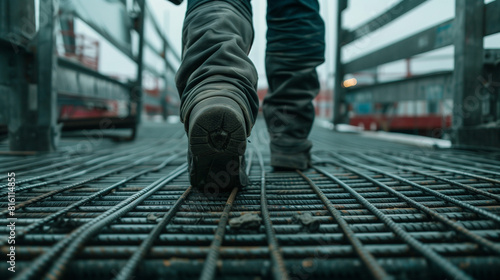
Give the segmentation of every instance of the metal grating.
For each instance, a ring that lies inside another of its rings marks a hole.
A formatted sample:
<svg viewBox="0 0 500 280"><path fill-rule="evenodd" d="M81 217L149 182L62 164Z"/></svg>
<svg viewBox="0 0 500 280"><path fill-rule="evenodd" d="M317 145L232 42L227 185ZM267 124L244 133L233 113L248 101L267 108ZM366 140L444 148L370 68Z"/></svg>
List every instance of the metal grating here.
<svg viewBox="0 0 500 280"><path fill-rule="evenodd" d="M269 165L268 139L263 123L259 122L253 132L247 158L251 184L244 189L234 189L229 193L211 193L189 187L186 169L185 150L186 144L182 126L144 126L140 139L131 143L114 143L96 136L64 139L60 152L46 155L22 156L1 156L0 169L1 223L7 225L7 172L16 171L16 274L7 270L9 263L0 262L0 277L22 279L192 279L331 279L391 279L494 279L500 274L500 154L455 150L440 150L421 148L366 138L359 135L341 134L317 127L311 136L315 143L314 168L303 172L275 172ZM259 216L255 227L236 229L229 226L229 221L249 213ZM5 238L1 238L2 256L10 252ZM6 237L10 230L2 225L0 232Z"/></svg>

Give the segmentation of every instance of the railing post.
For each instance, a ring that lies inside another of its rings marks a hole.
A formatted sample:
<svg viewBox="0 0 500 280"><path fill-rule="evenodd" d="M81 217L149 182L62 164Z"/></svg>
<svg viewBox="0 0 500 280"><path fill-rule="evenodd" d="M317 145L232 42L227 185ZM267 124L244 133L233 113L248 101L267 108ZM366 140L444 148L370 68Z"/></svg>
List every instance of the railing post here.
<svg viewBox="0 0 500 280"><path fill-rule="evenodd" d="M137 70L136 86L134 92L135 92L134 97L137 105L136 110L136 120L138 125L141 121L142 110L143 104L143 68L144 46L144 42L145 38L144 31L144 25L146 12L145 7L145 0L138 0L139 8L140 8L140 12L137 19L137 30L139 37L139 44L137 62L138 65Z"/></svg>
<svg viewBox="0 0 500 280"><path fill-rule="evenodd" d="M58 14L59 0L40 0L40 23L36 45L36 83L31 82L26 74L28 71L26 62L19 58L15 59L19 62L16 72L16 94L12 95L11 103L12 105L8 128L9 126L9 137L10 149L13 151L51 151L56 149L56 140L59 133L59 130L56 124L57 120L57 96L55 83L56 79L57 63L57 57L55 51L55 18Z"/></svg>
<svg viewBox="0 0 500 280"><path fill-rule="evenodd" d="M473 137L478 137L463 131L481 124L481 92L482 88L479 81L482 73L483 65L483 41L484 33L483 29L484 7L483 1L469 0L456 0L456 16L453 24L455 29L454 45L455 49L453 82L454 94L453 100L454 104L452 120L453 138L453 143L457 145L462 145L470 141L466 138Z"/></svg>
<svg viewBox="0 0 500 280"><path fill-rule="evenodd" d="M337 42L335 50L335 54L336 60L335 66L334 97L334 101L333 108L334 114L333 123L336 125L345 121L344 118L344 110L346 110L344 96L345 90L342 86L344 75L343 65L341 59L341 53L343 42L344 32L342 26L342 16L343 10L347 8L347 0L337 0L337 21L336 36Z"/></svg>
<svg viewBox="0 0 500 280"><path fill-rule="evenodd" d="M164 82L164 87L160 94L160 102L162 109L162 116L164 121L166 121L168 116L167 107L167 102L166 100L168 92L167 91L167 83L168 85L167 77L166 73L167 74L169 70L168 64L169 64L167 57L168 46L166 41L163 41L163 48L162 53L163 51L163 57L165 64L165 74L161 78Z"/></svg>

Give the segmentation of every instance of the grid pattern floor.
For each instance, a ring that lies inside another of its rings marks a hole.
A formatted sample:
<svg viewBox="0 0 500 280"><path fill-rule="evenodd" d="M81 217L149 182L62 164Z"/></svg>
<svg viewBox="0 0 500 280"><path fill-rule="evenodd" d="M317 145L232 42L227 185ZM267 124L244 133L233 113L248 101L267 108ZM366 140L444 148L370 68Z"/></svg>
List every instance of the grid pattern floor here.
<svg viewBox="0 0 500 280"><path fill-rule="evenodd" d="M1 225L8 225L12 217L16 217L16 273L9 272L5 257L11 249L6 237L0 240L3 260L0 264L0 278L5 279L197 279L361 279L495 279L500 273L500 153L444 149L419 148L315 127L311 136L314 143L313 167L305 171L274 171L269 164L268 135L260 120L253 131L247 154L250 185L227 192L213 192L189 187L186 160L186 139L182 126L151 124L142 128L134 142L113 142L96 132L86 133L84 137L63 138L58 152L36 155L0 155L0 201ZM15 172L15 216L8 216L8 172ZM1 226L1 235L7 237L11 229ZM7 148L7 142L0 142L0 150Z"/></svg>

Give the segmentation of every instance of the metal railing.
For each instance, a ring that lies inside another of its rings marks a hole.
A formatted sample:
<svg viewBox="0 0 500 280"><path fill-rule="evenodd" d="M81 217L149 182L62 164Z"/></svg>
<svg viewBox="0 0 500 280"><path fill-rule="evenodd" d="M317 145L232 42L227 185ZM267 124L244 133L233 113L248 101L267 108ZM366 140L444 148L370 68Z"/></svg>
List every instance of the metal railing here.
<svg viewBox="0 0 500 280"><path fill-rule="evenodd" d="M174 88L173 79L180 57L172 48L167 38L149 9L146 0L133 0L129 8L126 1L74 0L40 1L38 31L35 16L35 0L23 0L21 1L5 1L0 4L0 57L2 62L8 61L8 65L2 65L6 71L0 72L0 97L2 101L0 116L0 126L7 126L9 135L11 150L49 151L55 149L58 136L61 129L105 128L132 128L132 140L142 114L144 100L143 75L148 74L163 81L163 86L156 98L146 98L147 102L166 109L166 101ZM74 25L75 19L82 21L137 65L136 78L125 81L106 76L98 71L98 61L90 61L93 67L64 55L57 57L56 46L56 38L62 34L74 36L62 36L65 53L74 53L78 48ZM165 64L160 70L144 61L144 48L147 48ZM93 108L90 114L77 117L70 114L74 108L84 108L89 106ZM155 48L151 38L145 34L153 34L161 43L161 49ZM98 114L111 106L120 107L111 114ZM132 33L139 37L137 49L133 47ZM153 28L146 33L145 27L147 21ZM62 33L56 29L60 22ZM23 15L19 19L13 15Z"/></svg>
<svg viewBox="0 0 500 280"><path fill-rule="evenodd" d="M451 123L447 125L446 116L442 116L445 124L437 128L450 133L455 146L500 147L500 100L498 90L499 70L498 50L484 50L483 45L483 37L500 32L500 1L495 1L485 4L481 1L456 0L455 18L436 25L351 61L342 62L341 55L342 48L364 37L394 21L425 2L427 0L402 0L380 15L353 30L344 30L341 25L343 12L347 7L347 0L338 1L338 40L336 52L337 56L334 107L334 124L348 122L348 108L349 98L361 92L368 92L375 99L377 90L385 96L391 96L393 102L406 98L416 98L417 96L408 97L406 92L401 89L419 88L420 83L431 83L442 88L439 100L449 99L454 106L450 109ZM375 82L373 85L357 86L347 88L343 86L345 75L375 68L381 65L401 60L409 59L417 55L442 48L448 46L454 46L454 70L450 72L440 81L436 81L437 76L443 76L442 72L423 76L417 81L413 78L405 78L396 82L382 83ZM417 95L425 100L427 92L421 90ZM396 83L400 86L390 86Z"/></svg>

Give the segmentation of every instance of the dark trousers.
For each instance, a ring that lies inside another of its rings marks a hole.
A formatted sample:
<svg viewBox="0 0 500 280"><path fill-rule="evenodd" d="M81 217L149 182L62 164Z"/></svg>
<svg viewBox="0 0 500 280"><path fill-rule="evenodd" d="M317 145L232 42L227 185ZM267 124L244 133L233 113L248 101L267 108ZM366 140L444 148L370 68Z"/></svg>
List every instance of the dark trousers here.
<svg viewBox="0 0 500 280"><path fill-rule="evenodd" d="M268 0L267 21L266 72L269 86L269 90L264 100L263 109L271 140L271 151L280 153L297 153L309 151L312 144L307 140L314 118L314 110L312 101L319 91L319 84L316 67L324 62L325 43L324 38L324 23L319 14L319 5L317 0ZM252 14L250 0L226 0L222 1L204 0L189 0L183 32L183 61L176 78L179 92L181 96L181 119L186 122L190 110L198 100L215 95L222 95L235 99L248 113L247 120L249 128L253 126L258 110L258 101L256 93L257 77L254 66L247 56L253 40L253 30L251 24ZM223 6L232 6L219 9L215 2L225 2Z"/></svg>

